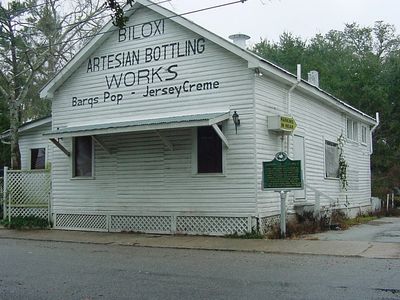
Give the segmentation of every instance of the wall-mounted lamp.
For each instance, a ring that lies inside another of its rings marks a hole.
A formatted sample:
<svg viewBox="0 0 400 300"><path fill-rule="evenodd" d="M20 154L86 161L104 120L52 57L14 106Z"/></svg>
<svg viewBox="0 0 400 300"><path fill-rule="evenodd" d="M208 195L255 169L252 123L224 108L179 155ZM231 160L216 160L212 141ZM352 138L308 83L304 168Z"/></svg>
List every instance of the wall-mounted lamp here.
<svg viewBox="0 0 400 300"><path fill-rule="evenodd" d="M255 75L260 77L264 76L263 75L259 68L255 68Z"/></svg>
<svg viewBox="0 0 400 300"><path fill-rule="evenodd" d="M239 116L235 110L232 116L232 117L235 127L236 135L237 133L237 127L240 126L240 120Z"/></svg>

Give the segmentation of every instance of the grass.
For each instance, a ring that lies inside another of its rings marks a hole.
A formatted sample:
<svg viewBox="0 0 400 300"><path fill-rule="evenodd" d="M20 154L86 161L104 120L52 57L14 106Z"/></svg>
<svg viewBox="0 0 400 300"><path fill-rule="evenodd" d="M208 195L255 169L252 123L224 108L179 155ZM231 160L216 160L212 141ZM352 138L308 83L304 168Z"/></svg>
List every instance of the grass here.
<svg viewBox="0 0 400 300"><path fill-rule="evenodd" d="M266 237L257 230L253 229L252 230L251 232L246 232L242 234L240 234L236 232L232 234L226 235L226 237L231 238L248 239L263 239Z"/></svg>
<svg viewBox="0 0 400 300"><path fill-rule="evenodd" d="M344 220L344 224L348 227L350 227L356 225L364 224L376 219L378 219L378 216L370 215L360 215L362 216L358 216L355 218Z"/></svg>
<svg viewBox="0 0 400 300"><path fill-rule="evenodd" d="M302 215L296 215L296 218L287 222L286 229L286 238L297 238L304 235L318 233L332 229L337 230L344 230L356 225L364 224L382 217L400 217L400 209L395 208L388 211L384 210L372 213L360 215L354 218L348 218L342 211L334 211L330 218L322 218L319 220L313 217L312 213L305 213ZM280 227L277 223L267 235L268 239L280 239Z"/></svg>

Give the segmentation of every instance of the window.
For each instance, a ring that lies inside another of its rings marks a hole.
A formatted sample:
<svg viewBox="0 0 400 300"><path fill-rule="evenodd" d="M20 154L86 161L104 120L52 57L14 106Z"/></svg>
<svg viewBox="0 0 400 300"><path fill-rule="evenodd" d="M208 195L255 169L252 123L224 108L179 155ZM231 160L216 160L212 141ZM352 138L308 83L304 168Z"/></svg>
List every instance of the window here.
<svg viewBox="0 0 400 300"><path fill-rule="evenodd" d="M354 141L358 141L358 124L357 122L350 119L347 119L347 138Z"/></svg>
<svg viewBox="0 0 400 300"><path fill-rule="evenodd" d="M339 165L338 148L338 144L329 141L325 141L325 177L328 178L338 178L339 176Z"/></svg>
<svg viewBox="0 0 400 300"><path fill-rule="evenodd" d="M348 119L347 120L347 138L349 139L353 139L353 129L352 122L353 124L352 120Z"/></svg>
<svg viewBox="0 0 400 300"><path fill-rule="evenodd" d="M34 148L36 149L31 149L31 170L40 169L45 169L45 148Z"/></svg>
<svg viewBox="0 0 400 300"><path fill-rule="evenodd" d="M362 126L361 129L362 129L361 132L361 142L366 144L367 142L367 128L366 126Z"/></svg>
<svg viewBox="0 0 400 300"><path fill-rule="evenodd" d="M91 177L93 174L93 144L91 136L85 136L83 137L78 137L74 138L74 144L73 151L74 149L73 158L73 177Z"/></svg>
<svg viewBox="0 0 400 300"><path fill-rule="evenodd" d="M197 173L223 173L222 162L222 142L220 138L215 131L211 126L205 127L197 127Z"/></svg>

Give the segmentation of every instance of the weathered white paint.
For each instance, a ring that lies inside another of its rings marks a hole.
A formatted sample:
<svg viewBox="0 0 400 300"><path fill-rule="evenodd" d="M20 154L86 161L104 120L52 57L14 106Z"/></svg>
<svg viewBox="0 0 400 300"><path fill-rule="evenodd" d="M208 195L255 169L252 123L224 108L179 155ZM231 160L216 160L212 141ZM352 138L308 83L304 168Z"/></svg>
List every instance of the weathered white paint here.
<svg viewBox="0 0 400 300"><path fill-rule="evenodd" d="M370 176L370 159L368 151L368 146L359 142L347 141L344 148L345 158L349 165L348 172L349 187L347 191L341 191L339 179L325 178L325 140L336 142L341 133L345 134L346 116L337 110L322 103L319 100L295 90L291 96L292 114L297 123L297 128L294 133L298 132L304 137L305 145L304 149L306 165L305 170L305 181L312 187L336 200L339 199L342 208L347 199L350 203L350 207L364 206L369 204L371 195ZM281 141L279 135L269 132L266 136L267 121L265 116L284 113L287 104L283 102L285 92L288 88L266 77L256 79L257 160L258 176L258 184L260 188L262 178L261 174L262 161L272 160L275 153L280 150ZM259 190L257 199L260 216L277 214L279 210L278 203L278 194ZM306 190L306 201L313 203L316 194L310 190ZM328 206L331 200L321 196L321 206ZM293 204L289 203L289 210L293 209ZM292 143L289 148L293 149Z"/></svg>
<svg viewBox="0 0 400 300"><path fill-rule="evenodd" d="M69 157L56 148L54 152L52 172L53 202L53 213L79 221L73 214L79 214L88 219L93 215L99 224L91 227L87 225L72 227L105 230L115 216L159 216L162 222L171 222L171 231L184 230L182 218L186 216L197 222L196 216L204 217L205 222L212 222L212 217L239 217L242 221L248 219L247 228L251 230L252 218L277 215L279 211L279 194L262 190L262 162L272 160L276 152L289 149L292 159L294 151L293 138L281 139L278 133L267 130L267 116L287 114L289 90L295 80L291 74L247 52L180 18L164 20L165 32L143 39L118 42L118 30L94 41L92 49L86 48L44 90L43 94L53 94L53 131L63 128L184 115L236 110L240 116L241 124L236 135L232 119L221 121L222 131L218 135L225 137L223 151L223 172L219 174L196 174L196 128L179 128L118 133L98 133L94 147L93 178L71 178L73 156ZM370 196L370 171L368 145L346 142L345 153L349 166L349 191L341 191L338 179L324 179L325 140L335 141L344 130L346 117L352 118L368 127L374 124L373 119L305 82L300 82L290 95L291 112L297 123L295 134L304 137L305 181L313 188L306 189L305 202L315 202L315 190L343 203L347 199L353 207L366 204ZM205 51L195 55L171 58L171 49L165 52L167 58L149 62L144 61L143 52L146 48L204 39ZM139 49L139 63L128 67L114 68L90 72L87 60ZM140 70L163 67L159 74L164 80L156 79L154 83L134 84L130 86L108 87L110 76L132 72L137 75ZM214 89L176 94L145 97L148 88L158 89L180 87L186 80L195 83L211 82ZM141 8L131 16L129 26L163 18L166 10L155 5L155 9ZM72 151L72 135L63 138L62 143L68 151ZM76 106L78 99L90 99L94 105ZM115 101L103 100L104 93L116 94ZM293 211L295 203L292 192L288 202L289 211ZM330 200L321 196L321 206L328 205ZM177 78L167 81L172 69ZM259 77L260 69L255 72L254 67L260 67L264 76ZM155 230L161 232L168 231L168 226Z"/></svg>
<svg viewBox="0 0 400 300"><path fill-rule="evenodd" d="M95 144L94 180L70 178L71 160L60 151L54 151L53 186L54 212L74 212L123 214L164 213L206 215L208 214L246 216L255 214L254 165L253 156L247 154L253 152L254 147L252 113L253 109L252 95L254 72L247 68L247 62L206 40L204 53L190 57L178 58L118 69L118 72L124 72L173 64L178 64L176 70L179 75L175 80L155 84L149 86L162 88L168 86L180 84L186 80L193 82L219 81L219 88L211 91L198 91L182 95L178 98L174 95L157 96L150 99L142 97L145 92L146 85L135 86L136 95L130 97L131 87L110 90L127 95L127 99L118 103L100 103L92 108L85 106L72 108L71 99L73 95L85 97L100 95L106 90L105 75L118 73L114 70L86 73L86 62L56 91L53 103L53 129L88 124L111 122L175 115L183 115L188 112L199 113L231 108L238 111L242 122L236 136L232 119L222 122L222 132L233 149L224 148L224 174L192 174L193 155L192 129L188 128L158 131L173 147L172 152L156 131L128 133L113 135L98 135L104 147ZM141 40L119 43L115 40L117 33L111 36L92 56L99 56L131 49L139 49L179 41L191 40L201 37L167 19L165 25L165 35ZM161 17L148 9L142 9L138 15L130 19L136 24ZM63 143L67 149L71 149L71 138L64 138ZM109 153L103 149L110 149Z"/></svg>
<svg viewBox="0 0 400 300"><path fill-rule="evenodd" d="M20 132L19 137L19 144L21 156L21 170L31 170L31 149L40 148L45 148L46 162L46 166L50 167L52 159L52 155L53 149L52 145L47 138L43 136L43 133L51 130L51 123L45 123L45 124L28 129Z"/></svg>

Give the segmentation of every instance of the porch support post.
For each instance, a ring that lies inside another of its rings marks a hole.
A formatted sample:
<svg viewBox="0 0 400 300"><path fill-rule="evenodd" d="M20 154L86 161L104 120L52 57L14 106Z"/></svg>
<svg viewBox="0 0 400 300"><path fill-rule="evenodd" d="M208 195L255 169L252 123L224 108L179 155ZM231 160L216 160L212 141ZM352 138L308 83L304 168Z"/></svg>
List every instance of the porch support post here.
<svg viewBox="0 0 400 300"><path fill-rule="evenodd" d="M69 158L71 154L70 153L59 141L54 138L50 138L50 141L65 154L66 154Z"/></svg>
<svg viewBox="0 0 400 300"><path fill-rule="evenodd" d="M212 124L212 126L215 131L221 139L227 148L229 149L229 143L227 139L220 129L217 124Z"/></svg>

